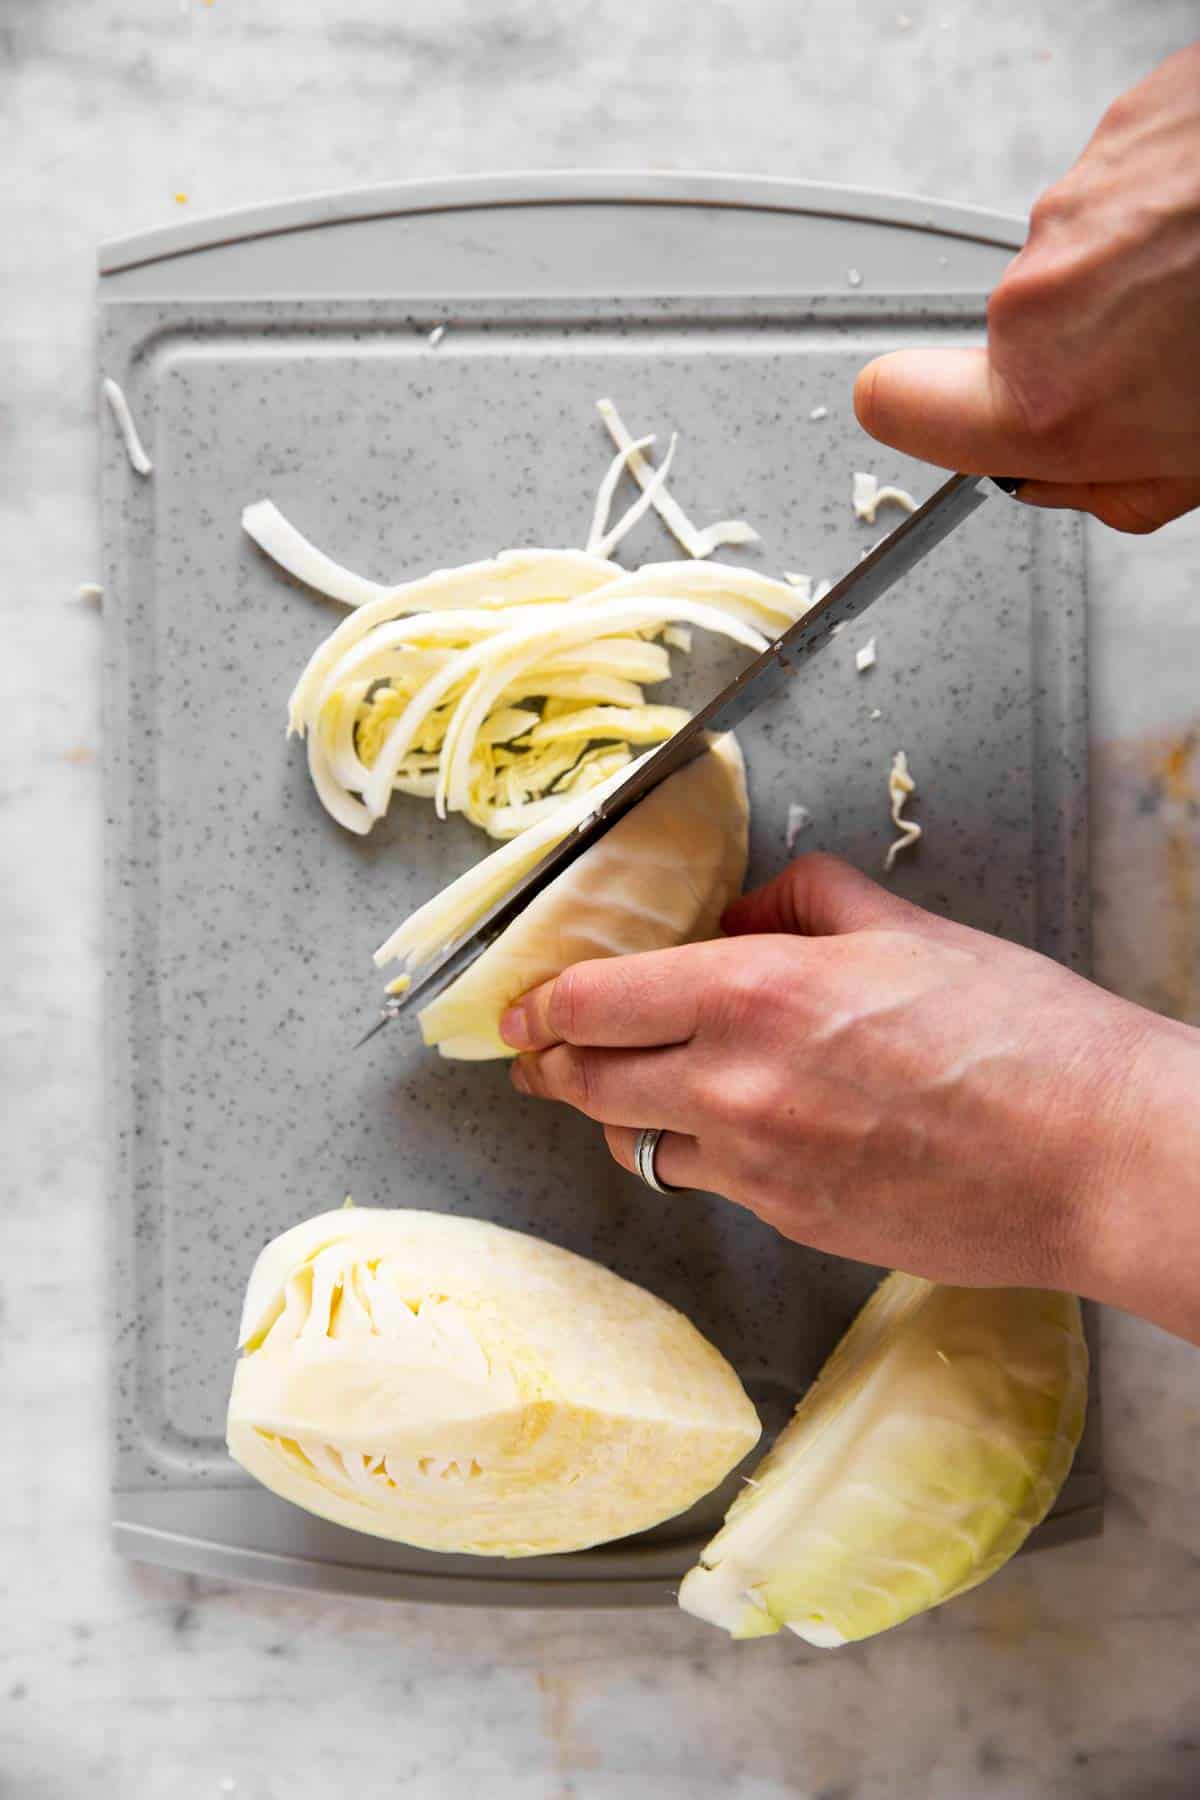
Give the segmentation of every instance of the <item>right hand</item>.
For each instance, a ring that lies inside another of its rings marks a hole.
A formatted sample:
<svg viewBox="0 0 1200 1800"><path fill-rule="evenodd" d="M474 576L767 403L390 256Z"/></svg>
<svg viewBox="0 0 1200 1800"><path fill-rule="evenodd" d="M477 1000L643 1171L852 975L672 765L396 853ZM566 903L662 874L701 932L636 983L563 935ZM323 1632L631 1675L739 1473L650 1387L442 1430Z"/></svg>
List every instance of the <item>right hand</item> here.
<svg viewBox="0 0 1200 1800"><path fill-rule="evenodd" d="M1178 53L1110 107L1076 165L1033 208L1028 239L989 300L987 349L909 349L878 358L861 371L855 389L855 409L864 430L889 445L948 469L1025 478L1018 497L1029 504L1084 510L1121 531L1146 533L1200 505L1200 49L1200 42Z"/></svg>

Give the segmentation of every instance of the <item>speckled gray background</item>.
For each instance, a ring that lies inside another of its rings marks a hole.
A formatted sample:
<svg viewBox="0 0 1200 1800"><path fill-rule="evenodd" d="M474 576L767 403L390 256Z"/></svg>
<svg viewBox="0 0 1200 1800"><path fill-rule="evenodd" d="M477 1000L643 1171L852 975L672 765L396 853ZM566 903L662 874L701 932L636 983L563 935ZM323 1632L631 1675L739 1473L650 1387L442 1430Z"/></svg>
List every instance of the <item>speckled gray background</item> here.
<svg viewBox="0 0 1200 1800"><path fill-rule="evenodd" d="M597 1126L513 1095L503 1067L444 1064L401 1025L355 1056L350 1049L381 991L369 954L399 919L488 848L463 820L439 825L427 803L401 797L366 841L342 831L318 806L299 745L283 741L285 699L299 668L342 611L281 574L240 531L242 504L268 496L321 547L364 574L397 579L521 543L580 544L610 449L593 401L611 393L635 433L680 431L674 490L698 519L747 515L763 533L747 564L836 576L899 515L884 509L874 529L853 516L850 473L863 463L925 496L934 472L866 447L848 405L853 372L874 349L899 341L958 341L979 329L979 300L931 302L869 294L790 299L524 303L446 299L447 336L429 346L430 311L383 303L107 303L102 365L124 382L156 465L148 483L131 473L114 431L108 438L114 891L132 905L114 936L115 1000L128 995L131 1061L113 1060L114 1113L127 1129L113 1199L134 1251L119 1267L125 1351L119 1369L120 1484L127 1489L240 1484L221 1442L240 1290L255 1253L277 1231L352 1194L361 1203L452 1209L529 1229L603 1261L679 1305L736 1363L774 1429L873 1285L874 1271L804 1250L723 1201L690 1194L653 1200L609 1159ZM752 799L751 882L783 865L789 802L803 801L815 818L804 845L834 848L877 875L892 834L885 781L895 748L909 751L926 838L895 870L895 888L945 913L1082 961L1086 940L1082 577L1077 524L995 499L814 663L789 696L743 728ZM257 1495L234 1539L252 1542L266 1504L315 1551L389 1565L458 1568L320 1527ZM709 639L678 663L669 696L694 704L731 676L744 653ZM655 520L621 547L629 563L679 554ZM722 1514L721 1495L656 1535L693 1541ZM858 259L872 268L872 242L902 235L859 224ZM821 239L825 222L781 218L772 229ZM467 212L459 233L504 235L503 223ZM581 1577L614 1564L604 1549L570 1562ZM424 242L420 218L391 222L400 242ZM874 635L878 663L858 674L853 651ZM212 1536L212 1517L198 1504L193 1529ZM644 211L628 210L630 236L644 232ZM501 1582L532 1573L500 1562Z"/></svg>

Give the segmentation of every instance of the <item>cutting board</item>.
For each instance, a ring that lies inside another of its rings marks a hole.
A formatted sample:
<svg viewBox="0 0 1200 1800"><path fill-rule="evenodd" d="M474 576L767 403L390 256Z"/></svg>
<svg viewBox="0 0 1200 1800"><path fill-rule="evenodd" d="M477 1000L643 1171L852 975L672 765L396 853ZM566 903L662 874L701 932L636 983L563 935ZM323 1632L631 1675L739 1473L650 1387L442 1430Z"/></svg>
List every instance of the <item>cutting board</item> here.
<svg viewBox="0 0 1200 1800"><path fill-rule="evenodd" d="M739 1483L647 1535L576 1555L511 1562L434 1556L342 1530L288 1506L246 1480L224 1452L223 1423L244 1280L261 1245L283 1228L340 1202L444 1209L514 1225L596 1258L678 1305L733 1360L773 1434L873 1286L879 1272L808 1251L712 1195L652 1195L611 1163L597 1128L573 1113L520 1101L501 1067L442 1064L403 1026L351 1054L380 997L370 952L403 916L489 848L461 818L438 825L427 803L398 798L385 824L362 841L323 814L283 721L291 682L340 611L270 566L239 529L242 506L268 496L319 546L364 574L391 581L521 544L580 545L610 450L593 402L611 395L636 434L680 432L672 488L697 521L744 515L762 532L747 565L836 577L879 534L853 517L850 475L861 467L927 496L938 476L863 439L850 408L855 369L885 347L980 341L986 294L1021 238L1019 226L978 213L782 183L692 178L574 177L463 182L344 195L153 233L102 254L100 370L121 384L154 466L138 476L106 412L102 424L107 704L109 1095L114 1260L114 1531L125 1553L211 1574L448 1602L556 1605L665 1603ZM1088 966L1085 622L1080 538L1075 521L996 500L743 730L753 807L751 882L784 864L789 806L802 803L813 819L800 847L833 849L877 876L890 839L885 778L895 749L909 754L925 837L891 877L895 890L935 910ZM1098 1528L1101 1489L1095 1412L1073 1476L1037 1543ZM702 642L662 698L694 703L734 673L741 652ZM630 564L679 554L652 519L620 551ZM875 636L877 664L858 674L853 651Z"/></svg>

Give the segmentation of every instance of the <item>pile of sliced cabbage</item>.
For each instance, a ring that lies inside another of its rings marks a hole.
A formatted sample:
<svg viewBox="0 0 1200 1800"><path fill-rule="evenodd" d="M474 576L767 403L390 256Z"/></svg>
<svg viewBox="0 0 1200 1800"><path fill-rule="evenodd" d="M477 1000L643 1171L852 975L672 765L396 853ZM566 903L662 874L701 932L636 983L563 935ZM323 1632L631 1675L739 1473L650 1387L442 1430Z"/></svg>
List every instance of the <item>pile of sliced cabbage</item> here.
<svg viewBox="0 0 1200 1800"><path fill-rule="evenodd" d="M306 738L310 774L323 805L345 828L363 835L386 814L394 792L431 798L440 817L457 811L497 839L513 838L628 766L637 749L669 738L689 717L681 708L649 701L645 692L671 676L670 650L689 651L692 628L709 630L759 652L807 610L812 590L803 576L781 582L748 570L700 561L722 545L743 545L758 536L745 521L729 520L697 528L664 486L676 443L656 470L642 454L653 438L633 439L607 399L598 408L618 449L597 496L587 550L521 549L389 587L344 568L307 540L268 499L245 508L242 526L267 555L294 577L352 610L310 658L289 699L288 732ZM608 559L612 551L652 506L692 560L625 571ZM614 526L607 523L617 486L627 472L643 491Z"/></svg>

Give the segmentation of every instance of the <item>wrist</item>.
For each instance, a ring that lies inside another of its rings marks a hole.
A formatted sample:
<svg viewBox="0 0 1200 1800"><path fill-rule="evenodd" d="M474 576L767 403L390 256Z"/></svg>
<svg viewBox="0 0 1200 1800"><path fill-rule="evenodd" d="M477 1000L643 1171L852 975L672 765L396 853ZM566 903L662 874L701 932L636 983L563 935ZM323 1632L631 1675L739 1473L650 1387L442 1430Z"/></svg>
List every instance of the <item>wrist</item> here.
<svg viewBox="0 0 1200 1800"><path fill-rule="evenodd" d="M1076 1287L1083 1295L1146 1317L1177 1334L1200 1343L1200 1031L1146 1014L1097 1113L1094 1155L1086 1160L1089 1191L1083 1198Z"/></svg>

